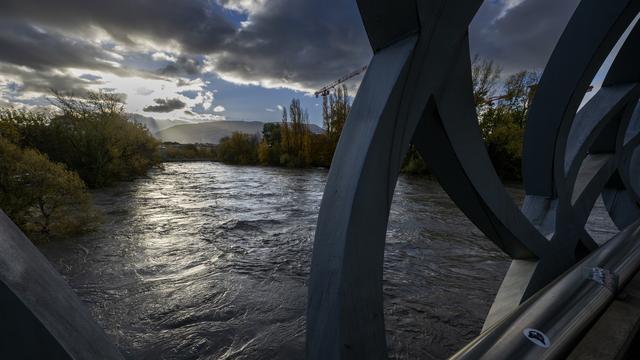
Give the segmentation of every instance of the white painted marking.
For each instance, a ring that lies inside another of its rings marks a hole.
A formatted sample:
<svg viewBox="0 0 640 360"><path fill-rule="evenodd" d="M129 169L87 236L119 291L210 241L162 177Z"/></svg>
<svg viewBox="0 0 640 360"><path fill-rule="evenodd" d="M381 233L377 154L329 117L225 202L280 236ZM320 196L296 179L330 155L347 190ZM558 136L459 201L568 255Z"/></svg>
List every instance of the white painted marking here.
<svg viewBox="0 0 640 360"><path fill-rule="evenodd" d="M544 333L539 330L531 328L526 328L523 332L523 334L528 340L532 342L536 345L543 348L548 348L551 344L549 339Z"/></svg>

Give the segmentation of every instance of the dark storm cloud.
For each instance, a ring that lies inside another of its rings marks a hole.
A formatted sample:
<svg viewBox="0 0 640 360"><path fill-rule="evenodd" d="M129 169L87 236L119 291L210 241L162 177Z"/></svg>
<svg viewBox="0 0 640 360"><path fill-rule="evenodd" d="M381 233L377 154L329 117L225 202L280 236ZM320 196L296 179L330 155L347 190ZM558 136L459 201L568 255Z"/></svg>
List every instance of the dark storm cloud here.
<svg viewBox="0 0 640 360"><path fill-rule="evenodd" d="M113 0L109 1L87 0L28 1L22 0L1 0L0 6L0 36L0 62L22 65L38 70L38 74L29 76L29 81L41 73L43 80L63 82L55 68L76 67L126 73L126 69L113 67L108 49L78 39L95 33L95 28L104 29L125 51L150 53L148 47L177 45L179 54L176 61L167 63L162 69L147 69L154 73L170 76L194 78L211 67L225 78L243 82L256 82L264 85L314 89L366 64L372 55L354 0L268 0L264 3L260 0L177 0ZM506 1L487 0L471 27L472 51L494 59L508 71L524 68L542 68L571 14L579 0L526 0L505 12ZM241 27L234 25L224 18L219 4L244 11L248 17ZM82 86L85 80L81 79L74 86ZM202 62L207 55L211 64ZM179 84L186 84L187 80L179 79Z"/></svg>
<svg viewBox="0 0 640 360"><path fill-rule="evenodd" d="M77 68L104 71L124 75L133 73L117 65L118 56L96 45L78 38L72 38L55 31L11 20L0 23L0 75L4 75L16 80L21 84L17 86L16 92L41 92L48 93L52 89L79 95L86 93L86 86L93 84L100 84L101 77L90 74L84 74L78 77L68 73L65 68Z"/></svg>
<svg viewBox="0 0 640 360"><path fill-rule="evenodd" d="M325 1L272 0L260 12L250 15L248 24L235 35L225 48L225 52L212 56L215 68L224 75L248 81L297 84L309 89L314 89L366 64L371 56L367 39L354 1L329 0ZM579 0L526 0L508 10L508 1L491 1L487 0L475 18L471 29L472 51L485 57L493 59L508 72L523 69L542 69L545 64ZM227 3L242 3L242 1L223 0Z"/></svg>
<svg viewBox="0 0 640 360"><path fill-rule="evenodd" d="M143 108L143 112L150 112L167 113L176 110L183 109L187 104L178 99L174 98L175 99L154 99L155 105L150 105Z"/></svg>
<svg viewBox="0 0 640 360"><path fill-rule="evenodd" d="M103 77L91 74L84 74L79 77L79 78L84 80L93 81L101 80L102 78Z"/></svg>
<svg viewBox="0 0 640 360"><path fill-rule="evenodd" d="M127 34L158 41L174 40L186 51L193 54L212 54L219 70L241 80L257 81L266 80L280 84L297 84L314 87L363 65L371 56L354 1L313 2L289 0L276 0L271 2L258 14L252 15L248 25L237 32L212 9L209 2L192 0L177 3L167 0L152 2L133 0L109 2L108 7L104 2L61 0L54 3L44 1L38 6L31 6L29 2L9 0L0 4L0 12L45 26L84 31L94 26L105 29L116 39L129 45L133 41ZM158 71L168 76L195 76L203 71L203 61L191 56L183 55ZM18 59L24 64L39 63L48 56L44 51L40 57ZM96 58L95 49L88 48L85 58L75 59L87 61ZM54 56L58 61L47 65L52 66L66 65L64 57ZM31 54L30 50L22 48L24 53ZM227 6L234 1L226 1ZM75 52L60 51L71 54Z"/></svg>
<svg viewBox="0 0 640 360"><path fill-rule="evenodd" d="M135 41L132 37L139 36L165 44L169 41L174 41L182 46L185 51L193 53L205 53L216 50L235 31L233 27L220 13L216 6L207 0L156 0L152 1L144 0L63 0L49 1L1 0L0 5L0 21L7 19L21 19L28 22L37 23L68 30L87 30L94 26L105 30L117 40L126 44Z"/></svg>
<svg viewBox="0 0 640 360"><path fill-rule="evenodd" d="M175 62L171 62L164 67L159 72L164 75L176 76L185 75L197 75L201 73L203 68L203 64L202 60L197 59L189 57L183 55L178 57L178 58Z"/></svg>
<svg viewBox="0 0 640 360"><path fill-rule="evenodd" d="M115 60L114 55L95 45L81 40L67 37L57 32L53 32L24 23L19 23L15 21L0 22L0 62L23 66L39 71L71 67L93 69L120 71L111 63Z"/></svg>
<svg viewBox="0 0 640 360"><path fill-rule="evenodd" d="M329 0L325 1L273 0L266 3L262 10L249 16L249 22L229 42L224 52L213 56L214 65L217 71L232 77L250 81L268 81L281 84L297 84L312 89L360 67L368 62L371 56L367 38L354 1Z"/></svg>
<svg viewBox="0 0 640 360"><path fill-rule="evenodd" d="M473 51L485 57L493 59L503 67L505 71L510 72L525 69L543 69L558 40L580 0L527 0L510 9L501 18L499 13L489 14L481 13L490 9L501 11L497 7L487 3L477 16L485 18L475 20L470 33Z"/></svg>
<svg viewBox="0 0 640 360"><path fill-rule="evenodd" d="M13 85L9 86L9 90L15 95L26 92L32 92L49 94L54 90L69 94L73 94L79 96L84 96L87 91L87 86L93 84L100 84L96 81L80 79L72 75L57 72L45 71L34 72L22 67L0 63L0 73L18 79L20 83L12 83Z"/></svg>

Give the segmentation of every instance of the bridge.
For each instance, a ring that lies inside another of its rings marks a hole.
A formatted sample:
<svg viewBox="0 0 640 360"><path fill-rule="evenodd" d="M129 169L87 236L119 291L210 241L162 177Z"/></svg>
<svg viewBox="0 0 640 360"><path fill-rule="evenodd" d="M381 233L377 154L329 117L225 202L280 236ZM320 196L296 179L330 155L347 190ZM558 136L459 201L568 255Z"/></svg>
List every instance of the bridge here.
<svg viewBox="0 0 640 360"><path fill-rule="evenodd" d="M449 196L480 230L513 260L478 337L454 355L454 359L491 359L620 358L633 351L640 318L640 117L640 27L635 20L640 12L640 0L582 0L560 39L543 74L528 117L523 153L524 204L520 209L508 195L491 164L480 135L472 91L468 28L483 0L358 0L358 5L374 53L340 140L323 197L314 244L307 311L307 358L312 359L383 359L387 357L382 291L383 261L386 230L393 193L402 161L411 143L417 148ZM119 353L61 277L16 226L0 212L0 358L121 359ZM584 230L588 216L600 196L620 232L601 246ZM620 47L600 88L582 105L594 77L618 43Z"/></svg>

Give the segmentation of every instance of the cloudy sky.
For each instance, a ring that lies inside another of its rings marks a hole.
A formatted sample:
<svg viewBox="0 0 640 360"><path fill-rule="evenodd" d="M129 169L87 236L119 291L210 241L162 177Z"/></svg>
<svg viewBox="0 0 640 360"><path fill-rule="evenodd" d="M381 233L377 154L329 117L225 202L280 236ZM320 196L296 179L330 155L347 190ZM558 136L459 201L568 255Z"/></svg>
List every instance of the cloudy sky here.
<svg viewBox="0 0 640 360"><path fill-rule="evenodd" d="M309 111L312 122L321 124L319 103L310 93L325 84L368 63L371 53L354 0L8 0L1 0L0 5L0 105L33 107L47 105L51 88L80 95L89 90L101 90L114 92L126 95L127 111L161 119L178 119L204 121L219 119L273 121L280 119L280 107L297 96ZM522 69L541 69L579 0L486 0L471 26L472 52L495 60L507 73Z"/></svg>

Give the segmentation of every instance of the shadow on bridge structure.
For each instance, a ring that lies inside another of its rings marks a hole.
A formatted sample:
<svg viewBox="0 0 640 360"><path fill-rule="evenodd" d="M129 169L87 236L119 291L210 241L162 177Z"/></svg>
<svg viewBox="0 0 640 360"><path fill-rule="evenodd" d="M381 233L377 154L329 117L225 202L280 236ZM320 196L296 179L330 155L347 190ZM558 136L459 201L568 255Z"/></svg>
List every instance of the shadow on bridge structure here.
<svg viewBox="0 0 640 360"><path fill-rule="evenodd" d="M307 355L309 359L384 359L387 355L384 323L382 281L385 238L391 202L401 163L411 143L416 147L449 196L479 229L513 260L486 319L482 334L453 357L460 359L534 359L565 358L640 268L640 117L640 25L634 25L640 9L640 0L582 0L562 35L543 74L527 120L523 153L523 176L526 195L522 209L515 204L498 178L483 144L473 99L468 28L482 2L478 0L358 0L358 5L374 54L340 139L323 198L314 243L307 315ZM600 247L584 229L590 213L600 195L619 233ZM592 80L618 42L622 43L601 87L587 103L581 106Z"/></svg>

